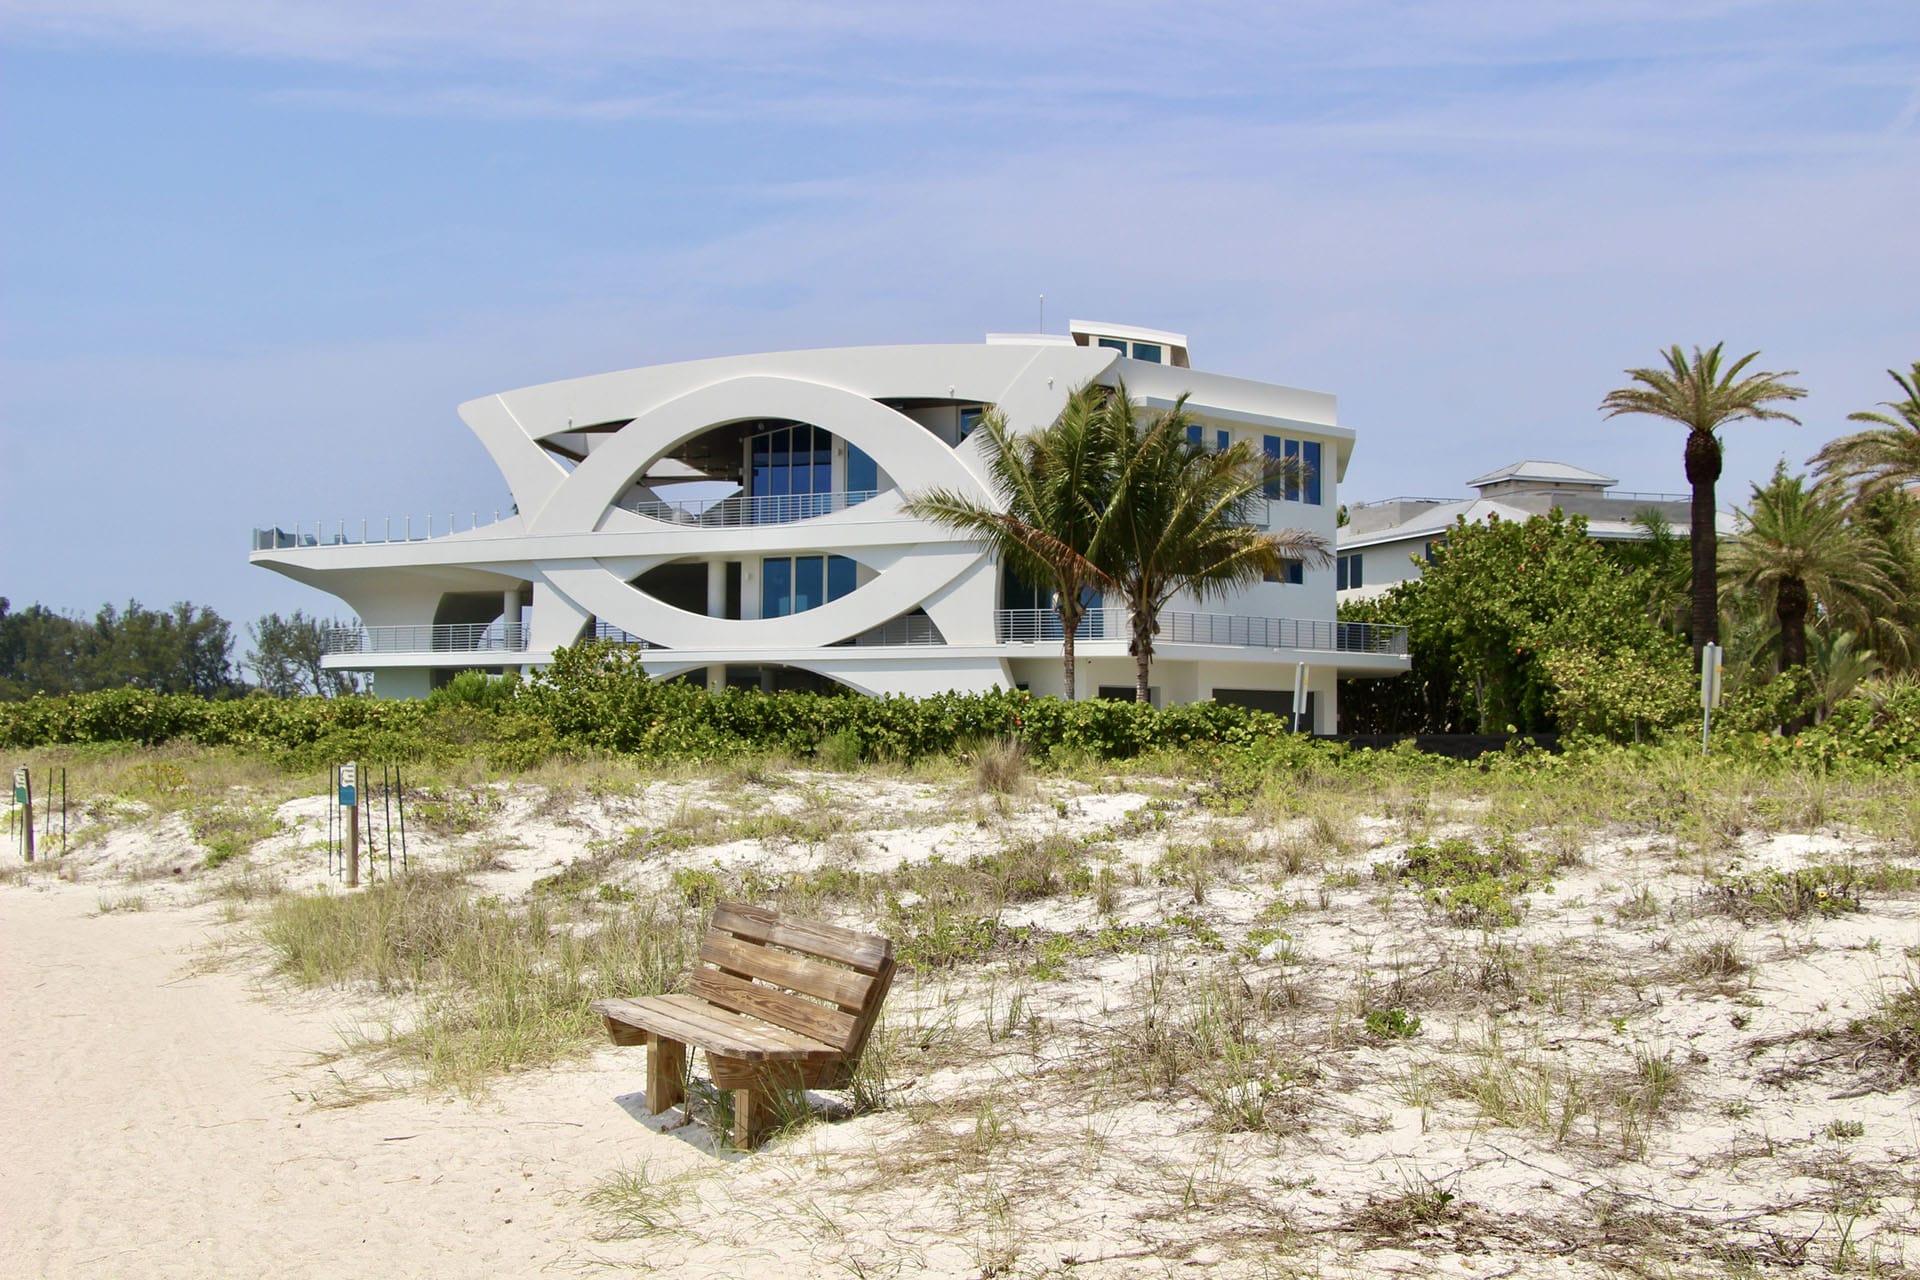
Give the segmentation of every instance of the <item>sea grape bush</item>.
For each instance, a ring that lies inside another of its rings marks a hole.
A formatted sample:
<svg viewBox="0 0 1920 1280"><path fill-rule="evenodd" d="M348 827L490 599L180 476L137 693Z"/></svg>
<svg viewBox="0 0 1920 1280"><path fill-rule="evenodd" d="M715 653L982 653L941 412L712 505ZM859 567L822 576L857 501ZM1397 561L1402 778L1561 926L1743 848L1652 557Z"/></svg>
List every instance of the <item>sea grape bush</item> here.
<svg viewBox="0 0 1920 1280"><path fill-rule="evenodd" d="M768 750L809 757L829 740L867 760L910 760L997 738L1013 738L1041 757L1059 748L1103 759L1131 758L1146 751L1245 746L1285 731L1279 718L1207 702L1163 709L1116 701L1068 703L1015 691L878 698L733 689L712 692L694 685L650 679L631 650L588 644L556 653L554 664L529 682L464 677L422 702L363 697L213 700L124 689L0 705L0 747L104 743L154 745L173 740L274 751L295 766L358 755L394 759L440 758L477 752L504 766L523 766L555 751L584 749L659 759L706 760Z"/></svg>
<svg viewBox="0 0 1920 1280"><path fill-rule="evenodd" d="M1160 709L1128 701L1066 702L1013 690L913 698L723 690L650 679L632 650L591 644L557 652L553 664L529 681L467 677L421 701L382 700L364 696L214 699L125 688L0 704L0 749L88 743L154 745L176 740L270 753L289 768L321 768L340 759L447 760L483 755L497 768L522 769L558 752L601 752L658 760L705 761L773 751L794 757L901 761L952 753L997 738L1018 741L1037 760L1063 755L1114 761L1157 751L1179 752L1212 764L1222 789L1252 795L1274 775L1371 768L1375 757L1401 771L1444 770L1452 763L1401 752L1356 752L1289 733L1283 720L1265 713L1205 701ZM1830 767L1920 764L1920 684L1869 684L1819 725L1789 739L1746 727L1774 709L1727 715L1714 752ZM1560 758L1527 752L1510 763L1513 768L1552 767Z"/></svg>

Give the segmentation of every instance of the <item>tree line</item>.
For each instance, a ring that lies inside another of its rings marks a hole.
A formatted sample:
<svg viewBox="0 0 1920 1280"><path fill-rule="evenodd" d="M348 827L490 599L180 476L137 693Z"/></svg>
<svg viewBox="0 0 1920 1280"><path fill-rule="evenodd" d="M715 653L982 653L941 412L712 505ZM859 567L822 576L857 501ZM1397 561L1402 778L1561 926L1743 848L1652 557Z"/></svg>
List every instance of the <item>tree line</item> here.
<svg viewBox="0 0 1920 1280"><path fill-rule="evenodd" d="M39 694L55 695L121 688L219 698L239 696L257 689L276 696L335 695L359 691L353 674L321 669L325 630L342 624L295 611L289 618L272 612L248 627L249 646L236 666L233 626L211 608L180 602L167 609L151 609L131 600L123 609L107 603L90 618L57 612L36 603L16 612L7 598L0 595L0 701L21 701Z"/></svg>
<svg viewBox="0 0 1920 1280"><path fill-rule="evenodd" d="M1609 417L1636 413L1673 422L1687 430L1683 465L1693 491L1690 526L1682 535L1652 511L1640 515L1641 538L1604 547L1587 541L1584 523L1555 513L1516 524L1457 525L1438 545L1423 574L1373 599L1342 606L1342 619L1406 624L1414 656L1411 676L1403 682L1348 682L1342 689L1343 726L1363 730L1488 731L1572 729L1624 738L1697 716L1696 676L1702 647L1719 643L1735 724L1792 734L1826 717L1851 695L1882 699L1920 679L1920 360L1907 373L1889 370L1900 395L1848 418L1862 428L1828 441L1796 472L1784 461L1735 508L1736 530L1722 554L1714 517L1724 428L1741 420L1796 419L1778 406L1804 396L1788 372L1748 372L1757 352L1727 364L1721 346L1686 353L1675 345L1657 367L1627 370L1629 385L1607 394L1600 407Z"/></svg>

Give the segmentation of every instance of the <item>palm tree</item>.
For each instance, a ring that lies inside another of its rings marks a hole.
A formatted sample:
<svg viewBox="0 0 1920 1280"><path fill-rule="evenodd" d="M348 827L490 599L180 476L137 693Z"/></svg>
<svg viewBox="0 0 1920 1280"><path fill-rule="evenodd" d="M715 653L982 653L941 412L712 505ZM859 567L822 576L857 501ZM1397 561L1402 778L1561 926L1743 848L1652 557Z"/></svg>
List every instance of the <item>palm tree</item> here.
<svg viewBox="0 0 1920 1280"><path fill-rule="evenodd" d="M1691 636L1697 664L1703 646L1718 639L1717 585L1718 581L1715 485L1721 473L1723 455L1718 430L1741 419L1778 419L1799 423L1792 415L1768 407L1770 402L1803 398L1805 389L1784 382L1798 371L1741 373L1759 354L1753 351L1722 371L1722 342L1704 352L1696 345L1690 362L1677 343L1662 353L1668 367L1627 370L1635 385L1608 392L1601 404L1608 417L1637 414L1666 418L1688 427L1684 468L1692 490L1690 541L1692 568Z"/></svg>
<svg viewBox="0 0 1920 1280"><path fill-rule="evenodd" d="M1811 458L1821 476L1839 478L1855 484L1861 497L1869 498L1886 491L1920 485L1920 361L1915 361L1908 375L1889 369L1888 374L1906 394L1902 400L1881 402L1892 414L1864 411L1850 414L1848 420L1876 424L1873 428L1846 435L1829 442Z"/></svg>
<svg viewBox="0 0 1920 1280"><path fill-rule="evenodd" d="M1053 607L1062 628L1065 696L1075 699L1075 633L1086 610L1085 596L1092 589L1108 585L1110 579L1094 560L1112 509L1111 451L1105 445L1101 412L1107 389L1091 383L1073 393L1059 417L1045 429L1014 435L997 409L984 414L975 433L986 435L985 460L994 501L988 505L955 490L936 489L907 497L902 510L942 526L980 536L996 554L1002 567L1053 593Z"/></svg>
<svg viewBox="0 0 1920 1280"><path fill-rule="evenodd" d="M1780 639L1779 670L1807 665L1807 627L1818 606L1823 616L1838 623L1871 619L1873 606L1888 604L1887 584L1877 549L1849 525L1842 493L1829 484L1807 488L1800 477L1789 475L1782 462L1765 488L1754 486L1752 512L1737 512L1741 531L1729 548L1724 585L1751 593L1777 617Z"/></svg>
<svg viewBox="0 0 1920 1280"><path fill-rule="evenodd" d="M1267 459L1244 440L1216 452L1188 442L1187 430L1192 421L1183 395L1167 413L1142 415L1121 384L1109 398L1101 415L1105 436L1117 459L1114 522L1095 555L1127 603L1131 618L1130 651L1136 662L1136 700L1148 702L1150 666L1163 608L1183 591L1199 599L1245 587L1279 573L1285 561L1296 559L1324 568L1332 559L1326 538L1296 529L1267 533L1250 526L1255 517L1264 514L1263 487L1290 465Z"/></svg>

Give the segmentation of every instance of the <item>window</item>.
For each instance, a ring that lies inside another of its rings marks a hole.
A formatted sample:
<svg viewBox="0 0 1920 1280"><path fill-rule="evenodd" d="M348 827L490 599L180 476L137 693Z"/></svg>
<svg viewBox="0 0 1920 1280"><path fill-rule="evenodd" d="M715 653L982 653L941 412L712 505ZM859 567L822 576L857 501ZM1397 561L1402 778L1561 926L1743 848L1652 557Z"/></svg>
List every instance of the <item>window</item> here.
<svg viewBox="0 0 1920 1280"><path fill-rule="evenodd" d="M1135 342L1132 349L1133 358L1147 362L1162 363L1162 347L1158 344Z"/></svg>
<svg viewBox="0 0 1920 1280"><path fill-rule="evenodd" d="M1127 343L1123 340L1111 338L1099 338L1097 342L1099 347L1118 351L1124 356L1128 349Z"/></svg>
<svg viewBox="0 0 1920 1280"><path fill-rule="evenodd" d="M1203 430L1199 424L1190 424L1186 429L1186 437L1188 444L1196 448L1201 447Z"/></svg>
<svg viewBox="0 0 1920 1280"><path fill-rule="evenodd" d="M800 498L800 502L774 501L755 505L755 522L783 522L803 515L823 513L830 508L832 436L824 430L803 423L750 437L751 473L748 480L750 498L783 499Z"/></svg>
<svg viewBox="0 0 1920 1280"><path fill-rule="evenodd" d="M762 561L762 618L776 618L804 612L850 593L858 582L855 562L848 557L811 555L788 558L768 558Z"/></svg>
<svg viewBox="0 0 1920 1280"><path fill-rule="evenodd" d="M1321 442L1263 436L1263 452L1270 465L1285 460L1290 474L1270 480L1265 487L1265 495L1270 500L1301 501L1318 506L1322 501L1322 489L1319 476L1323 447Z"/></svg>
<svg viewBox="0 0 1920 1280"><path fill-rule="evenodd" d="M985 411L981 407L960 408L959 415L959 436L963 440L969 436L978 426Z"/></svg>
<svg viewBox="0 0 1920 1280"><path fill-rule="evenodd" d="M1224 429L1217 429L1215 435L1215 449L1222 452L1229 450L1231 443L1231 433Z"/></svg>
<svg viewBox="0 0 1920 1280"><path fill-rule="evenodd" d="M846 487L849 493L875 492L879 487L877 465L872 457L856 446L849 444L847 448L846 473Z"/></svg>
<svg viewBox="0 0 1920 1280"><path fill-rule="evenodd" d="M1361 553L1351 553L1337 557L1336 568L1336 585L1338 590L1358 589L1364 585L1363 576L1363 557Z"/></svg>
<svg viewBox="0 0 1920 1280"><path fill-rule="evenodd" d="M1304 581L1304 562L1296 559L1287 559L1282 561L1278 574L1267 574L1264 581L1289 585L1302 585Z"/></svg>

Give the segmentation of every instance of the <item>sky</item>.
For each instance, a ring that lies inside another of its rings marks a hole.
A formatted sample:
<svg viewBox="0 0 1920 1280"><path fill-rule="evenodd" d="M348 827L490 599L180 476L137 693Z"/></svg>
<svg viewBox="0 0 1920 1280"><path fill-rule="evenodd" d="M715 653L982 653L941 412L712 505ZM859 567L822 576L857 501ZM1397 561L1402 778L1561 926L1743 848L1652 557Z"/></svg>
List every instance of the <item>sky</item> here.
<svg viewBox="0 0 1920 1280"><path fill-rule="evenodd" d="M1920 359L1920 16L1911 0L1573 0L1002 3L548 0L538 6L434 0L0 0L0 596L89 614L106 601L208 605L243 627L268 611L345 614L336 599L246 563L251 527L490 511L511 499L454 410L461 400L553 379L717 354L874 343L977 342L986 331L1029 331L1083 317L1187 332L1197 368L1334 393L1358 440L1341 498L1463 494L1465 479L1522 458L1560 459L1616 476L1625 490L1683 492L1682 428L1657 420L1601 417L1599 399L1674 342L1761 352L1756 368L1798 371L1802 423L1730 427L1721 502L1736 503L1783 458L1795 465L1896 389L1885 372Z"/></svg>

